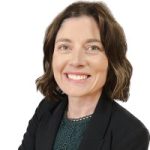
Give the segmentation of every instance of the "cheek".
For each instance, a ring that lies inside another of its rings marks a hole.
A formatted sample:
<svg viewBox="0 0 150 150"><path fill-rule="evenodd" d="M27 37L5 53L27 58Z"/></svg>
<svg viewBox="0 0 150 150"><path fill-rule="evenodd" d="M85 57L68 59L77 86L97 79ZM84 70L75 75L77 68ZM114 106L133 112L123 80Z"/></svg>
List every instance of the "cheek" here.
<svg viewBox="0 0 150 150"><path fill-rule="evenodd" d="M101 65L101 68L100 66L98 70L97 68L96 77L96 78L98 86L104 87L103 86L105 85L107 78L108 69L108 65L104 64L105 65Z"/></svg>
<svg viewBox="0 0 150 150"><path fill-rule="evenodd" d="M103 58L105 59L101 59L101 61L95 63L95 72L97 75L97 79L101 82L105 83L107 77L108 69L108 62L107 58Z"/></svg>
<svg viewBox="0 0 150 150"><path fill-rule="evenodd" d="M91 61L93 67L93 69L94 67L96 72L100 72L104 73L107 72L108 68L108 60L106 56L101 57L103 56L96 58Z"/></svg>
<svg viewBox="0 0 150 150"><path fill-rule="evenodd" d="M103 71L107 73L108 69L108 61L106 59L103 63L102 61L101 67Z"/></svg>
<svg viewBox="0 0 150 150"><path fill-rule="evenodd" d="M53 58L52 63L52 67L54 74L54 76L59 74L62 73L63 69L65 65L65 62L63 58L58 55L54 55Z"/></svg>
<svg viewBox="0 0 150 150"><path fill-rule="evenodd" d="M60 62L57 57L53 56L52 65L52 67L54 75L54 77L56 73L57 74L60 69Z"/></svg>
<svg viewBox="0 0 150 150"><path fill-rule="evenodd" d="M108 71L108 61L107 61L103 63L102 63L101 67L102 65L101 72L103 76L103 79L106 80Z"/></svg>

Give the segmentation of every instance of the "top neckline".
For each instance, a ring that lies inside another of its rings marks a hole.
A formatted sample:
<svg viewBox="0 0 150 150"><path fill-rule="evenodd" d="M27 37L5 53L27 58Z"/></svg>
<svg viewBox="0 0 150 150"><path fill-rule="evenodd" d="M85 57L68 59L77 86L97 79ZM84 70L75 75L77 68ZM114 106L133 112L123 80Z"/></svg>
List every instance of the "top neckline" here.
<svg viewBox="0 0 150 150"><path fill-rule="evenodd" d="M67 120L73 122L77 122L89 120L92 116L94 114L87 115L82 117L76 118L69 118L67 117L67 113L65 111L64 118Z"/></svg>

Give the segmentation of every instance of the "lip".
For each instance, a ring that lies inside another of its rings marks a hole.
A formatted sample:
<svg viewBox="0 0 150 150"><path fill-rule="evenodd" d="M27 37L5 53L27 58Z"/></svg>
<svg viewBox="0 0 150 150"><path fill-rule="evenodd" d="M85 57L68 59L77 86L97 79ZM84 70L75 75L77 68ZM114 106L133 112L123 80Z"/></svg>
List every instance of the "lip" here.
<svg viewBox="0 0 150 150"><path fill-rule="evenodd" d="M85 84L89 79L90 81L90 76L92 76L87 73L83 72L66 72L64 73L65 79L66 80L72 83L79 84ZM79 80L77 80L71 79L67 77L67 74L82 75L86 75L89 77L87 79Z"/></svg>
<svg viewBox="0 0 150 150"><path fill-rule="evenodd" d="M90 76L90 74L82 72L66 72L63 74L68 74L81 75L85 75Z"/></svg>

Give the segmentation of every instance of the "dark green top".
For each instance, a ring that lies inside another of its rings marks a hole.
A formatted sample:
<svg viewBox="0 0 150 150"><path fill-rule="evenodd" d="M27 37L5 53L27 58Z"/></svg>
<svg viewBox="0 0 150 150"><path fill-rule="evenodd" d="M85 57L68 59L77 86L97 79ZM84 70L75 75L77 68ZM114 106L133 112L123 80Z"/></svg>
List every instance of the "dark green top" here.
<svg viewBox="0 0 150 150"><path fill-rule="evenodd" d="M91 115L87 116L77 119L68 119L65 114L62 120L56 137L53 150L77 150L79 146L81 140L83 136L85 130L91 118Z"/></svg>

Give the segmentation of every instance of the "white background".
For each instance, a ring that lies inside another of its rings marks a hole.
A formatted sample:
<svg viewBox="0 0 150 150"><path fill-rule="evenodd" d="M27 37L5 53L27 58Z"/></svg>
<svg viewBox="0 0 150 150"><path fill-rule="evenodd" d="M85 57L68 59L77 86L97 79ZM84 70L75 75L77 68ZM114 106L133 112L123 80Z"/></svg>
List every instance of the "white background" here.
<svg viewBox="0 0 150 150"><path fill-rule="evenodd" d="M42 99L42 95L38 92L36 92L35 79L41 75L43 71L42 64L43 55L42 48L44 35L46 28L55 16L70 3L74 1L71 0L7 0L0 1L0 94L0 150L16 150L20 144L27 126L29 120L32 116L37 106ZM133 66L134 70L131 82L131 95L127 103L119 103L125 107L143 122L150 131L150 121L149 117L150 111L150 100L149 96L150 90L149 86L150 82L150 30L150 5L148 0L123 0L125 1L117 0L103 0L109 6L118 22L122 25L126 34L128 45L128 57Z"/></svg>

